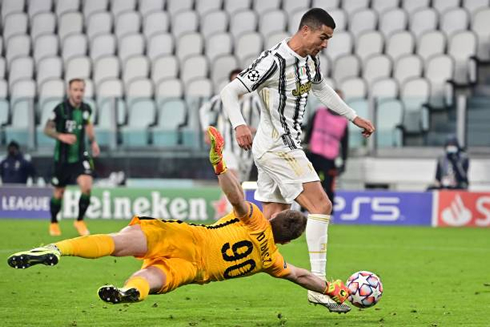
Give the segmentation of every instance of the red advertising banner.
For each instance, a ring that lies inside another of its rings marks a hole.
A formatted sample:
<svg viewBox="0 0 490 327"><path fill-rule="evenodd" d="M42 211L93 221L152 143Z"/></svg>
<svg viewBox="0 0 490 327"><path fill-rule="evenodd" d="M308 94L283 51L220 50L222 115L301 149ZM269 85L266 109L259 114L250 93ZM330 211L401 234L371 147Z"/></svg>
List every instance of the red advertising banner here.
<svg viewBox="0 0 490 327"><path fill-rule="evenodd" d="M473 227L490 227L490 193L486 192L444 191L438 191L437 221L436 226L445 227L460 227L464 226Z"/></svg>

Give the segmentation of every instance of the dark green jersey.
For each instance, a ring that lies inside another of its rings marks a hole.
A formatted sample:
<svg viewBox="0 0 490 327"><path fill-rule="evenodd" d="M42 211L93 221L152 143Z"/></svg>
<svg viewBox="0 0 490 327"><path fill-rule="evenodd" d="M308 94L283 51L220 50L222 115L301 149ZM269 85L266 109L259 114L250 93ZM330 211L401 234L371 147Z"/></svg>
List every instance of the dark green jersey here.
<svg viewBox="0 0 490 327"><path fill-rule="evenodd" d="M75 108L66 100L55 107L51 118L55 123L57 133L66 133L76 135L77 140L74 144L70 145L57 140L55 149L54 158L56 162L63 163L73 163L83 160L86 149L85 146L85 126L90 123L90 119L92 111L89 105L82 102L79 108Z"/></svg>

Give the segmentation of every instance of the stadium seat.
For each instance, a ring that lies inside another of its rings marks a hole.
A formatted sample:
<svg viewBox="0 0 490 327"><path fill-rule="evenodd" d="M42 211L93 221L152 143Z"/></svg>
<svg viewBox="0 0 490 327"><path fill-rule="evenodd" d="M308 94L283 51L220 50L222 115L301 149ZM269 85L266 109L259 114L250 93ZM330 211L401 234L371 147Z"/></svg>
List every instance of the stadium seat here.
<svg viewBox="0 0 490 327"><path fill-rule="evenodd" d="M137 1L138 0L111 0L111 11L113 15L116 19L117 21L118 16L123 13L126 12L134 11L136 7Z"/></svg>
<svg viewBox="0 0 490 327"><path fill-rule="evenodd" d="M346 13L349 17L350 16L356 12L365 9L369 7L369 0L343 0L342 3L342 8Z"/></svg>
<svg viewBox="0 0 490 327"><path fill-rule="evenodd" d="M438 13L434 9L430 8L425 8L417 10L410 15L409 29L415 36L417 38L424 34L426 32L431 31L437 29L438 23Z"/></svg>
<svg viewBox="0 0 490 327"><path fill-rule="evenodd" d="M235 13L231 16L230 23L230 32L232 36L236 39L242 34L253 31L257 31L258 20L257 15L254 11L250 10L244 10Z"/></svg>
<svg viewBox="0 0 490 327"><path fill-rule="evenodd" d="M59 17L65 13L70 12L76 12L80 10L80 0L64 0L60 1L55 1L55 12L58 17Z"/></svg>
<svg viewBox="0 0 490 327"><path fill-rule="evenodd" d="M454 60L450 56L441 54L443 55L436 55L430 58L425 64L425 74L426 80L427 78L431 85L430 106L437 108L442 108L447 104L446 97L446 83L453 78L454 72Z"/></svg>
<svg viewBox="0 0 490 327"><path fill-rule="evenodd" d="M471 29L477 34L478 38L478 42L477 57L481 60L486 60L490 59L490 8L486 7L488 8L483 8L475 12L471 21Z"/></svg>
<svg viewBox="0 0 490 327"><path fill-rule="evenodd" d="M122 79L125 85L127 86L134 80L140 80L141 78L145 78L149 77L150 67L150 62L146 56L133 56L128 59L123 66L123 70Z"/></svg>
<svg viewBox="0 0 490 327"><path fill-rule="evenodd" d="M455 8L459 8L461 0L432 0L432 7L441 15L447 11Z"/></svg>
<svg viewBox="0 0 490 327"><path fill-rule="evenodd" d="M287 30L290 35L294 35L298 30L301 19L304 14L306 10L307 9L299 11L298 11L289 16L289 21L288 28Z"/></svg>
<svg viewBox="0 0 490 327"><path fill-rule="evenodd" d="M231 54L233 49L233 41L231 35L228 33L225 32L221 33L217 33L213 35L206 39L206 55L209 60L209 62L213 62L218 56Z"/></svg>
<svg viewBox="0 0 490 327"><path fill-rule="evenodd" d="M34 44L34 48L33 57L37 65L42 58L57 56L59 52L59 38L54 34L44 34L35 39Z"/></svg>
<svg viewBox="0 0 490 327"><path fill-rule="evenodd" d="M400 0L372 0L371 4L371 8L376 11L379 16L381 15L385 12L399 7Z"/></svg>
<svg viewBox="0 0 490 327"><path fill-rule="evenodd" d="M28 14L31 19L37 14L42 13L51 12L51 11L53 5L52 0L37 0L33 1L28 1L28 11L27 9Z"/></svg>
<svg viewBox="0 0 490 327"><path fill-rule="evenodd" d="M430 1L432 0L404 0L401 5L404 10L410 15L411 15L416 11L421 9L425 9L429 7L430 7Z"/></svg>
<svg viewBox="0 0 490 327"><path fill-rule="evenodd" d="M10 65L9 78L9 87L12 91L13 84L20 80L27 79L32 79L34 72L34 60L30 57L17 57L12 60Z"/></svg>
<svg viewBox="0 0 490 327"><path fill-rule="evenodd" d="M126 85L126 90L125 94L127 99L128 104L132 104L133 100L144 98L148 99L153 98L154 94L154 87L152 81L149 79L144 77L140 78L135 77L130 80Z"/></svg>
<svg viewBox="0 0 490 327"><path fill-rule="evenodd" d="M353 38L349 31L345 31L335 32L335 41L329 43L325 53L333 63L336 59L346 55L350 55L352 53L353 43Z"/></svg>
<svg viewBox="0 0 490 327"><path fill-rule="evenodd" d="M393 75L394 79L401 85L405 83L405 81L411 78L416 77L421 77L423 72L423 60L419 56L415 55L404 55L399 58L395 63L395 67Z"/></svg>
<svg viewBox="0 0 490 327"><path fill-rule="evenodd" d="M3 54L4 46L4 44L2 36L0 34L0 54Z"/></svg>
<svg viewBox="0 0 490 327"><path fill-rule="evenodd" d="M98 123L95 129L96 137L100 146L108 146L110 143L116 132L116 126L125 124L126 118L126 110L125 103L122 99L124 92L122 82L117 79L110 79L102 82L98 88L97 105L97 109Z"/></svg>
<svg viewBox="0 0 490 327"><path fill-rule="evenodd" d="M89 40L92 40L96 35L105 34L109 34L112 32L113 20L113 15L109 12L95 12L89 16L86 20L86 34Z"/></svg>
<svg viewBox="0 0 490 327"><path fill-rule="evenodd" d="M199 1L196 1L195 8L195 9L198 13L200 17L202 17L207 14L214 11L221 10L223 6L223 0L203 0Z"/></svg>
<svg viewBox="0 0 490 327"><path fill-rule="evenodd" d="M337 59L334 63L333 67L332 76L333 80L338 84L339 84L343 81L348 78L354 77L358 77L361 69L361 65L360 61L358 57L354 55L345 55L337 58Z"/></svg>
<svg viewBox="0 0 490 327"><path fill-rule="evenodd" d="M175 49L174 40L173 36L169 33L161 33L159 34L154 34L147 42L147 52L146 54L151 61L153 61L157 58L161 56L168 55L172 55Z"/></svg>
<svg viewBox="0 0 490 327"><path fill-rule="evenodd" d="M45 126L51 115L56 106L63 100L62 96L61 98L44 98L40 101L39 106L39 110L40 114L39 119L39 123L36 127L36 144L40 147L47 147L52 148L55 144L55 140L52 138L44 134L44 130Z"/></svg>
<svg viewBox="0 0 490 327"><path fill-rule="evenodd" d="M63 63L61 57L47 57L39 61L37 66L36 81L38 86L42 85L44 81L53 78L61 79L63 75Z"/></svg>
<svg viewBox="0 0 490 327"><path fill-rule="evenodd" d="M347 26L347 16L345 11L339 8L337 9L333 9L328 11L331 16L334 20L336 24L335 32L336 31L342 31L346 30Z"/></svg>
<svg viewBox="0 0 490 327"><path fill-rule="evenodd" d="M147 39L148 39L154 35L157 34L165 33L169 31L170 21L169 16L168 18L168 13L164 12L157 11L155 12L151 12L146 15L143 21L143 33Z"/></svg>
<svg viewBox="0 0 490 327"><path fill-rule="evenodd" d="M251 32L243 35L238 39L234 47L237 58L241 64L242 68L247 66L252 62L247 58L253 57L257 58L263 50L263 40L261 35L257 32Z"/></svg>
<svg viewBox="0 0 490 327"><path fill-rule="evenodd" d="M289 34L285 32L278 32L270 35L266 38L265 45L264 49L270 49L277 44L282 41L286 38L289 37Z"/></svg>
<svg viewBox="0 0 490 327"><path fill-rule="evenodd" d="M85 20L89 19L92 14L96 13L103 12L107 11L109 2L109 0L86 0L82 1L83 10L82 10Z"/></svg>
<svg viewBox="0 0 490 327"><path fill-rule="evenodd" d="M298 12L302 13L304 14L310 7L310 0L283 0L282 8L290 17L294 14Z"/></svg>
<svg viewBox="0 0 490 327"><path fill-rule="evenodd" d="M10 65L13 59L23 56L29 56L31 49L31 41L28 35L23 34L19 34L10 37L6 43L6 54L5 56L7 60L7 64Z"/></svg>
<svg viewBox="0 0 490 327"><path fill-rule="evenodd" d="M376 29L378 23L378 19L377 15L375 11L370 9L362 9L350 14L349 22L349 29L355 40L362 33L366 31L370 31Z"/></svg>
<svg viewBox="0 0 490 327"><path fill-rule="evenodd" d="M211 79L214 85L215 90L222 90L218 86L220 82L224 80L228 80L229 73L230 71L240 66L235 56L231 55L223 55L216 58L214 62L212 62Z"/></svg>
<svg viewBox="0 0 490 327"><path fill-rule="evenodd" d="M81 13L77 12L68 12L61 15L58 21L58 35L62 44L66 37L73 34L82 34L83 28L83 17Z"/></svg>
<svg viewBox="0 0 490 327"><path fill-rule="evenodd" d="M122 37L119 41L118 55L123 65L129 57L143 55L145 51L145 40L142 34L136 34L132 34Z"/></svg>
<svg viewBox="0 0 490 327"><path fill-rule="evenodd" d="M29 127L35 120L34 99L36 95L36 86L34 81L30 79L17 80L12 86L11 84L11 95L10 99L11 117L11 124L6 128L5 133L7 142L15 140L22 145L28 145L29 136L28 133Z"/></svg>
<svg viewBox="0 0 490 327"><path fill-rule="evenodd" d="M103 57L107 56L111 56L116 54L116 50L117 44L116 37L112 34L100 34L96 36L91 40L90 53L90 57L94 62Z"/></svg>
<svg viewBox="0 0 490 327"><path fill-rule="evenodd" d="M164 9L166 1L164 0L139 0L138 3L139 1L138 9L142 16L145 17L144 21L147 19L146 15L151 15L151 13L160 12L162 12Z"/></svg>
<svg viewBox="0 0 490 327"><path fill-rule="evenodd" d="M203 54L204 46L204 42L202 37L200 33L195 32L191 32L183 35L177 40L177 44L176 55L179 61L182 65L184 61L188 58L192 56L199 55Z"/></svg>
<svg viewBox="0 0 490 327"><path fill-rule="evenodd" d="M453 78L456 83L461 84L469 84L469 59L476 54L478 39L475 33L471 31L461 31L452 35L449 42L448 49L447 53L454 59L455 65L455 69Z"/></svg>
<svg viewBox="0 0 490 327"><path fill-rule="evenodd" d="M209 73L208 61L206 57L201 55L198 55L189 57L184 61L182 65L182 69L180 78L185 85L195 78L207 77Z"/></svg>
<svg viewBox="0 0 490 327"><path fill-rule="evenodd" d="M462 7L468 10L471 16L474 16L475 13L481 9L485 9L489 7L490 7L490 0L462 0Z"/></svg>
<svg viewBox="0 0 490 327"><path fill-rule="evenodd" d="M313 0L311 6L313 8L323 8L328 11L329 9L333 9L341 7L340 6L340 1L342 0Z"/></svg>
<svg viewBox="0 0 490 327"><path fill-rule="evenodd" d="M177 13L181 12L193 10L194 4L194 0L167 0L167 2L166 9L173 18Z"/></svg>
<svg viewBox="0 0 490 327"><path fill-rule="evenodd" d="M427 130L429 126L429 114L426 107L423 106L428 103L430 92L430 84L425 78L413 78L407 80L402 86L400 92L400 98L404 106L405 110L404 109L403 126L407 132L419 132Z"/></svg>
<svg viewBox="0 0 490 327"><path fill-rule="evenodd" d="M156 119L156 107L154 101L150 99L141 98L139 99L135 99L128 108L128 125L121 128L122 142L123 146L130 147L140 147L148 145L150 135L149 131L149 127L155 123Z"/></svg>
<svg viewBox="0 0 490 327"><path fill-rule="evenodd" d="M427 60L434 55L436 55L444 53L446 48L446 38L444 34L440 31L428 31L418 38L417 44L417 48L416 52L423 60Z"/></svg>
<svg viewBox="0 0 490 327"><path fill-rule="evenodd" d="M0 80L0 127L3 134L4 125L5 127L8 123L10 118L10 106L9 102L7 98L8 90L8 85L6 81L4 80Z"/></svg>
<svg viewBox="0 0 490 327"><path fill-rule="evenodd" d="M202 98L209 99L213 94L213 85L211 81L209 79L205 78L200 78L202 79L197 79L190 82L186 88L185 93L186 97L195 98Z"/></svg>
<svg viewBox="0 0 490 327"><path fill-rule="evenodd" d="M171 78L176 78L179 74L179 65L178 61L176 57L172 55L159 57L152 62L151 77L152 80L155 85L159 84L161 80Z"/></svg>
<svg viewBox="0 0 490 327"><path fill-rule="evenodd" d="M115 19L115 27L114 32L118 40L127 35L138 33L141 29L141 17L139 13L135 11L130 11L128 12L124 12L119 14Z"/></svg>
<svg viewBox="0 0 490 327"><path fill-rule="evenodd" d="M63 59L65 63L71 59L75 57L84 56L87 54L87 37L83 34L71 34L65 38L62 42L62 47L61 54Z"/></svg>
<svg viewBox="0 0 490 327"><path fill-rule="evenodd" d="M223 2L224 6L224 9L231 17L236 13L243 10L249 10L251 7L251 0L241 0L239 1L225 1Z"/></svg>
<svg viewBox="0 0 490 327"><path fill-rule="evenodd" d="M93 80L95 84L96 88L98 88L100 83L105 79L112 79L117 78L120 74L120 62L118 58L114 56L108 56L99 59L95 63L93 69Z"/></svg>
<svg viewBox="0 0 490 327"><path fill-rule="evenodd" d="M177 40L184 34L191 32L197 32L199 25L199 18L196 12L191 10L187 11L182 11L172 16L172 33L176 40Z"/></svg>
<svg viewBox="0 0 490 327"><path fill-rule="evenodd" d="M369 115L369 108L368 101L363 99L355 100L350 100L346 98L347 104L356 111L357 114L362 117L367 117L373 119ZM361 134L358 129L354 128L349 128L349 148L358 148L366 146L367 141Z"/></svg>
<svg viewBox="0 0 490 327"><path fill-rule="evenodd" d="M4 80L6 76L6 64L5 59L4 57L0 57L0 80Z"/></svg>
<svg viewBox="0 0 490 327"><path fill-rule="evenodd" d="M353 100L362 99L366 98L367 94L367 86L365 80L361 78L356 77L346 79L339 85L339 89L343 92L346 100Z"/></svg>
<svg viewBox="0 0 490 327"><path fill-rule="evenodd" d="M391 10L384 12L381 16L379 20L379 30L383 33L386 38L389 38L393 33L401 31L405 31L407 29L408 21L408 16L404 9L396 8Z"/></svg>
<svg viewBox="0 0 490 327"><path fill-rule="evenodd" d="M38 36L45 34L54 34L56 29L56 17L53 13L49 12L45 12L37 14L31 18L30 27L30 36L34 43Z"/></svg>
<svg viewBox="0 0 490 327"><path fill-rule="evenodd" d="M255 11L256 12L260 14L260 13L264 13L268 11L280 9L280 8L282 4L282 0L270 0L266 1L260 0L253 0L253 2L252 6Z"/></svg>
<svg viewBox="0 0 490 327"><path fill-rule="evenodd" d="M218 10L219 11L215 11L209 12L203 16L202 15L201 22L200 31L205 39L206 39L218 33L222 33L227 31L229 23L229 18L227 12Z"/></svg>
<svg viewBox="0 0 490 327"><path fill-rule="evenodd" d="M392 58L395 63L401 56L413 53L415 48L415 39L412 33L408 31L400 31L398 32L392 33L387 42L386 49L385 53Z"/></svg>
<svg viewBox="0 0 490 327"><path fill-rule="evenodd" d="M6 45L9 39L9 38L15 35L22 34L27 34L28 30L28 18L26 14L22 12L16 12L6 16L3 20L3 38Z"/></svg>
<svg viewBox="0 0 490 327"><path fill-rule="evenodd" d="M374 55L368 58L365 63L363 67L363 71L362 76L368 85L370 85L377 80L391 76L391 73L393 68L393 64L391 60L388 56L379 54L378 55Z"/></svg>
<svg viewBox="0 0 490 327"><path fill-rule="evenodd" d="M284 11L279 9L276 9L265 12L260 15L259 22L259 30L263 37L267 37L272 34L285 31L288 24L288 18Z"/></svg>
<svg viewBox="0 0 490 327"><path fill-rule="evenodd" d="M185 123L187 111L185 102L181 99L172 99L164 102L160 107L156 126L151 129L152 133L153 145L163 147L174 147L178 145L179 139L179 128Z"/></svg>
<svg viewBox="0 0 490 327"><path fill-rule="evenodd" d="M399 128L402 124L404 110L403 105L400 100L393 99L391 100L377 101L376 116L377 127L375 135L376 141L378 147L399 147L403 145L402 136L402 132Z"/></svg>
<svg viewBox="0 0 490 327"><path fill-rule="evenodd" d="M382 53L384 46L384 37L380 32L376 31L368 31L359 35L356 42L355 50L355 54L360 58L364 64L368 58L373 55L377 55Z"/></svg>
<svg viewBox="0 0 490 327"><path fill-rule="evenodd" d="M92 70L92 62L89 57L85 56L78 56L80 57L75 57L66 62L65 67L65 81L67 82L74 78L79 78L86 79L90 78Z"/></svg>
<svg viewBox="0 0 490 327"><path fill-rule="evenodd" d="M184 94L184 88L182 83L180 79L172 78L162 80L158 83L156 88L155 97L158 103L159 107L161 107L162 103L170 98L181 98Z"/></svg>
<svg viewBox="0 0 490 327"><path fill-rule="evenodd" d="M1 4L1 14L2 22L5 22L5 18L9 15L15 13L19 13L24 11L25 4L25 0L3 0Z"/></svg>
<svg viewBox="0 0 490 327"><path fill-rule="evenodd" d="M469 14L466 9L460 8L454 8L449 10L442 14L440 21L440 30L443 31L448 38L455 33L460 31L467 30L469 26L470 18Z"/></svg>
<svg viewBox="0 0 490 327"><path fill-rule="evenodd" d="M95 89L93 81L87 78L85 80L84 78L85 84L85 94L84 101L87 100L87 102L89 98L94 98L95 96ZM70 80L66 81L69 82L69 81Z"/></svg>
<svg viewBox="0 0 490 327"><path fill-rule="evenodd" d="M399 88L398 84L396 80L392 78L386 78L375 81L370 87L369 91L369 95L373 98L383 100L397 98L399 92Z"/></svg>

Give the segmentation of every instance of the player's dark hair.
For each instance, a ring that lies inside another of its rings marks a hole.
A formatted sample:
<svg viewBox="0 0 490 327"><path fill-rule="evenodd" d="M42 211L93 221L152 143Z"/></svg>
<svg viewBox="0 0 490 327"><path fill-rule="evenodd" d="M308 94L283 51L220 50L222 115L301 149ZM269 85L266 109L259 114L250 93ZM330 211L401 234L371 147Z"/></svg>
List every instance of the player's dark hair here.
<svg viewBox="0 0 490 327"><path fill-rule="evenodd" d="M285 210L287 211L280 212L275 218L270 221L272 228L273 236L276 243L285 243L293 240L297 238L302 235L306 227L307 219L301 212L293 210Z"/></svg>
<svg viewBox="0 0 490 327"><path fill-rule="evenodd" d="M334 19L324 10L320 8L313 8L308 11L302 16L298 30L299 30L305 25L309 27L314 30L318 29L323 25L335 29L336 25Z"/></svg>
<svg viewBox="0 0 490 327"><path fill-rule="evenodd" d="M237 69L233 69L229 74L229 80L231 83L233 75L237 75L244 69L239 68L235 68Z"/></svg>
<svg viewBox="0 0 490 327"><path fill-rule="evenodd" d="M78 78L74 78L70 80L68 84L69 84L70 88L72 84L76 82L81 82L85 84L85 83L84 79Z"/></svg>

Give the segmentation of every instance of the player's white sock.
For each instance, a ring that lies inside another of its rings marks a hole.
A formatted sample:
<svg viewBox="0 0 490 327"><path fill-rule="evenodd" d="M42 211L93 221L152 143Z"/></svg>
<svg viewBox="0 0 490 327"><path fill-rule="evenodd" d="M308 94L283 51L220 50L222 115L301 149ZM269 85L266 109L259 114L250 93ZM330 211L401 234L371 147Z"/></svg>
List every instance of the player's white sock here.
<svg viewBox="0 0 490 327"><path fill-rule="evenodd" d="M311 272L321 278L326 278L327 249L328 235L328 227L330 219L330 215L316 214L309 214L306 229L306 237L309 253L311 268Z"/></svg>

